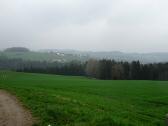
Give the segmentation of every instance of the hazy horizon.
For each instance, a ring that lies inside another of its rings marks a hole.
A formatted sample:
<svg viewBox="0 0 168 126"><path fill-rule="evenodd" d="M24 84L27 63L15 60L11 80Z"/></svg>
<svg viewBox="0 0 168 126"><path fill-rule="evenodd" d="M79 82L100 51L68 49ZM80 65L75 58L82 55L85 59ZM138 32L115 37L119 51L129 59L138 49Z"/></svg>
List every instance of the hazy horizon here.
<svg viewBox="0 0 168 126"><path fill-rule="evenodd" d="M41 51L53 50L64 51L72 51L87 52L94 52L92 53L97 52L114 52L125 53L129 53L132 54L130 53L134 54L132 53L143 54L158 53L168 53L168 51L153 52L137 52L133 51L135 52L131 51L127 51L113 50L80 50L76 49L64 48L48 48L34 49L22 46L12 46L14 47L0 48L0 51L4 51L6 49L16 47L21 47L29 49L31 51L38 51L36 52Z"/></svg>
<svg viewBox="0 0 168 126"><path fill-rule="evenodd" d="M99 0L47 0L49 1L41 0L4 0L0 2L0 15L1 19L0 28L0 50L11 47L25 47L33 50L46 49L70 49L84 51L112 51L131 52L140 53L163 52L168 52L168 7L167 9L168 1L164 0L126 0L103 0L105 1Z"/></svg>

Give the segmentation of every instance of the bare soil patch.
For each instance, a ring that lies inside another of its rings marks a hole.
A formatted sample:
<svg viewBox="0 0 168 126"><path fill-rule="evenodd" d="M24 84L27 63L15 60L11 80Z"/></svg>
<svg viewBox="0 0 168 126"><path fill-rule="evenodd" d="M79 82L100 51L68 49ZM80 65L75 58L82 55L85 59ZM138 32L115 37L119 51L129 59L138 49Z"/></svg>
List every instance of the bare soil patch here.
<svg viewBox="0 0 168 126"><path fill-rule="evenodd" d="M31 115L29 111L25 109L17 99L16 97L3 90L0 90L0 126L32 126L33 124L33 120Z"/></svg>

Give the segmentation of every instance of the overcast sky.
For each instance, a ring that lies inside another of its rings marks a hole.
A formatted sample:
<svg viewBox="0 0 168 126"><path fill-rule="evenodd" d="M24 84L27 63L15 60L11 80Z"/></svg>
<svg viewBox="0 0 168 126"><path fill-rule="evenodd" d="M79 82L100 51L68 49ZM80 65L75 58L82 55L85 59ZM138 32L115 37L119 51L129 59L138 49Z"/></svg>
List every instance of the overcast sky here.
<svg viewBox="0 0 168 126"><path fill-rule="evenodd" d="M2 49L7 47L18 46L24 46L33 49L46 49L50 48L55 49L74 49L81 50L104 51L113 51L136 52L168 52L168 0L0 0L0 48Z"/></svg>

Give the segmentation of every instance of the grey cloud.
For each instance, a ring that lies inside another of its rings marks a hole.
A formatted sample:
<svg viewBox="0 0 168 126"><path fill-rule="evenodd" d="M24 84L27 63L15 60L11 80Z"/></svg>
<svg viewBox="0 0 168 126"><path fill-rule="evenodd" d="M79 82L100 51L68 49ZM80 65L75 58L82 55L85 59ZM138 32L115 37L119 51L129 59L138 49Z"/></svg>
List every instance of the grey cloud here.
<svg viewBox="0 0 168 126"><path fill-rule="evenodd" d="M142 52L167 51L168 43L168 14L168 7L167 9L168 2L165 0L100 0L29 0L2 0L0 3L0 42L1 48L5 48L11 46L26 46L34 49L47 48L66 48L86 50L114 50L125 51Z"/></svg>

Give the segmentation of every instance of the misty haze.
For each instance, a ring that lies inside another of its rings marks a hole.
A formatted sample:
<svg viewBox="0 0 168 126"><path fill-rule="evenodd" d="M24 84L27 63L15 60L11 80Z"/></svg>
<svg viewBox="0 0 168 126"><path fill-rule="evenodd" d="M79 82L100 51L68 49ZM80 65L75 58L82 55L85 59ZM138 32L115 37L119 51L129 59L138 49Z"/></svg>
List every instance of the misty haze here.
<svg viewBox="0 0 168 126"><path fill-rule="evenodd" d="M0 126L168 126L168 1L164 0L0 0Z"/></svg>
<svg viewBox="0 0 168 126"><path fill-rule="evenodd" d="M46 0L48 1L40 0L0 0L0 14L1 18L0 29L0 48L4 49L8 47L18 47L22 46L34 49L71 49L87 51L113 51L136 52L167 52L168 42L168 17L167 13L168 11L167 4L168 6L168 1L164 0L140 0L142 1L134 0L110 0L112 1L106 0L103 1L99 0Z"/></svg>

